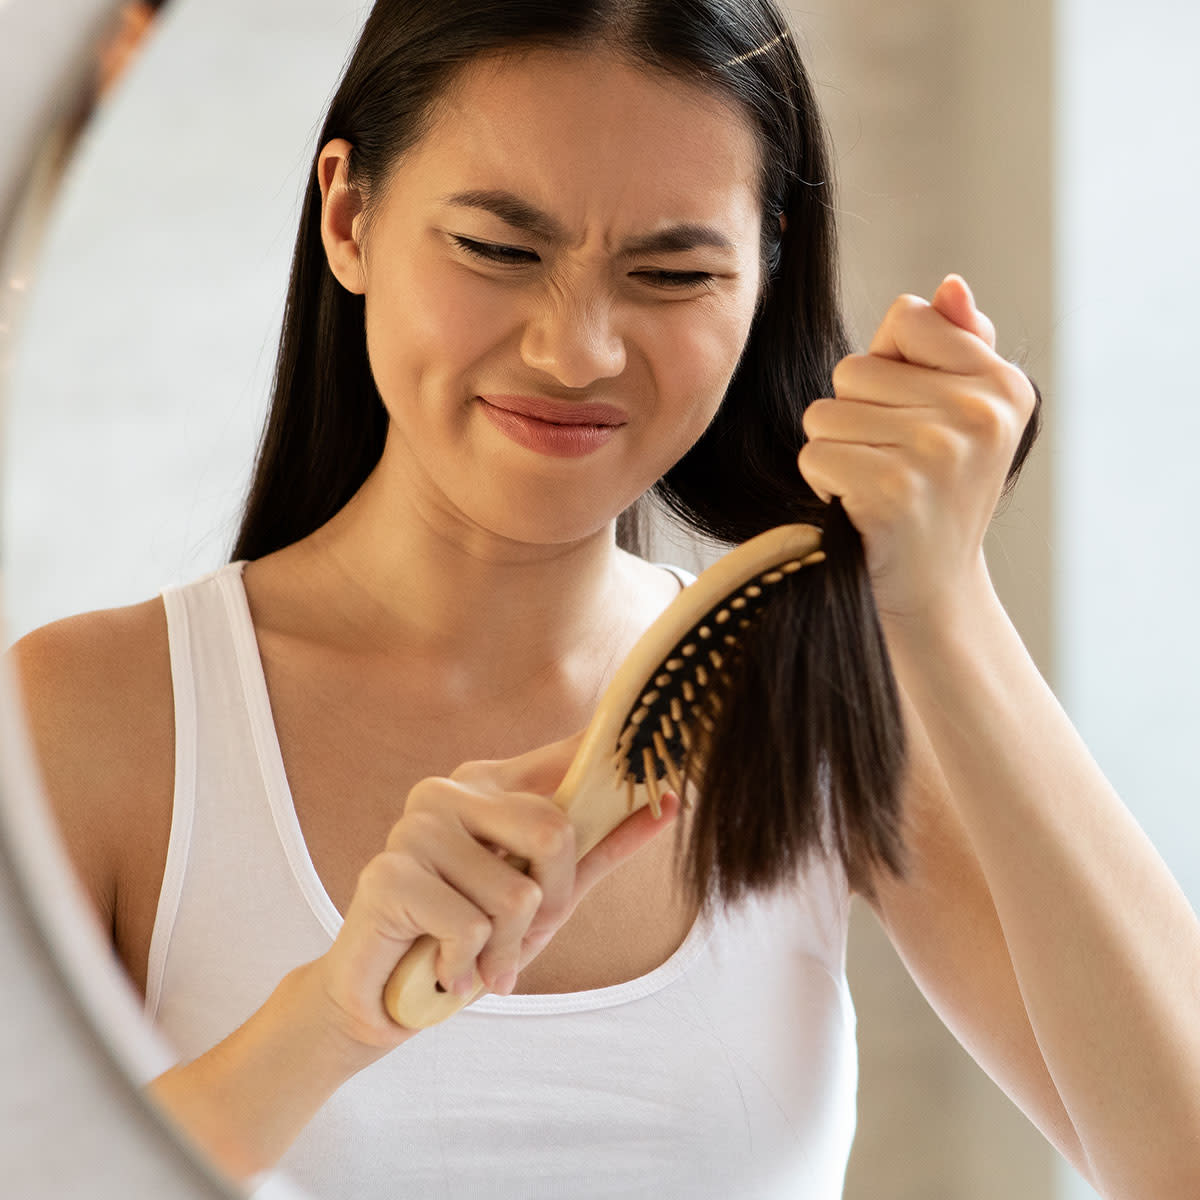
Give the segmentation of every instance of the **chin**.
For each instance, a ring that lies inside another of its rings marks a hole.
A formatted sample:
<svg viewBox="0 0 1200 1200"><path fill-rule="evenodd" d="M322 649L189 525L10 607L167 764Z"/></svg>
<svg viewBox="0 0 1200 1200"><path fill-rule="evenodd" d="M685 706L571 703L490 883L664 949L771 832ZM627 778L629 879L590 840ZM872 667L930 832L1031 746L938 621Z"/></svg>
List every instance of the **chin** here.
<svg viewBox="0 0 1200 1200"><path fill-rule="evenodd" d="M613 510L611 503L586 507L580 503L580 495L555 498L550 489L545 489L524 504L514 504L510 495L505 503L492 506L479 504L477 499L465 513L476 526L510 542L534 546L560 546L583 542L607 533L622 509Z"/></svg>

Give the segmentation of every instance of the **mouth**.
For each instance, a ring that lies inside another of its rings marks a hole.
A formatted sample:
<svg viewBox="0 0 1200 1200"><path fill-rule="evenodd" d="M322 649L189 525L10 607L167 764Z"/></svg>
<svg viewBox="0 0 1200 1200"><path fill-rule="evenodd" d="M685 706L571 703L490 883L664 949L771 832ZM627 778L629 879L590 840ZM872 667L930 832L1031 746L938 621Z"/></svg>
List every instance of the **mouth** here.
<svg viewBox="0 0 1200 1200"><path fill-rule="evenodd" d="M563 401L533 396L492 394L478 397L484 404L497 409L552 425L573 426L617 427L628 422L628 413L615 405L594 401Z"/></svg>
<svg viewBox="0 0 1200 1200"><path fill-rule="evenodd" d="M625 414L614 406L593 402L560 402L531 397L479 396L482 411L492 425L510 440L527 449L549 457L570 458L586 456L598 450L614 437L627 420Z"/></svg>

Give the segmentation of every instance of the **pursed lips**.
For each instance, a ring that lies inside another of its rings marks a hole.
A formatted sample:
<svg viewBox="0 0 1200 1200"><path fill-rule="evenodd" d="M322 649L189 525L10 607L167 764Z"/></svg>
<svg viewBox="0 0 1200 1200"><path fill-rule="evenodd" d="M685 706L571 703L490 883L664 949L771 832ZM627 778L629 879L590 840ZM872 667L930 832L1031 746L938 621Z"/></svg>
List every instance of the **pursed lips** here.
<svg viewBox="0 0 1200 1200"><path fill-rule="evenodd" d="M486 405L521 416L557 425L568 426L583 425L605 427L615 427L627 423L629 417L625 411L614 405L593 401L560 401L542 397L504 394L488 394L479 397Z"/></svg>
<svg viewBox="0 0 1200 1200"><path fill-rule="evenodd" d="M553 458L581 458L589 455L609 442L628 421L628 414L618 406L596 401L562 401L533 396L491 394L478 397L484 414L492 425L511 441L535 453Z"/></svg>

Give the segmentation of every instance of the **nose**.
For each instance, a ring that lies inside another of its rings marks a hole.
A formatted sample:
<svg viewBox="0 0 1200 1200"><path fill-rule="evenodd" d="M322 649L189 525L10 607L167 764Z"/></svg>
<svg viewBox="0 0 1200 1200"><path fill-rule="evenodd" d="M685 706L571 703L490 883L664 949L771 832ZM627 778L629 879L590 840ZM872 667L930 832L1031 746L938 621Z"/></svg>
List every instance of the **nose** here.
<svg viewBox="0 0 1200 1200"><path fill-rule="evenodd" d="M552 376L564 387L585 388L599 380L619 376L626 366L626 349L624 339L614 321L612 300L606 296L559 295L542 297L527 321L522 335L521 350L523 361L529 366Z"/></svg>

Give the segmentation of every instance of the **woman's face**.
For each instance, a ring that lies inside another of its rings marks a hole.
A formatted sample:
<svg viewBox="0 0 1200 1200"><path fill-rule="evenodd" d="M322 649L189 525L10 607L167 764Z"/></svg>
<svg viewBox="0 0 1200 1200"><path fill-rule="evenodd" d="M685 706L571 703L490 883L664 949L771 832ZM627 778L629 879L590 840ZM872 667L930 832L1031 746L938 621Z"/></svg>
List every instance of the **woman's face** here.
<svg viewBox="0 0 1200 1200"><path fill-rule="evenodd" d="M361 273L371 365L392 423L382 469L399 471L439 513L510 540L559 544L595 534L654 483L694 443L715 414L748 337L760 286L758 151L753 129L739 110L693 86L642 71L603 54L541 51L473 64L449 96L434 128L395 171L366 230Z"/></svg>

